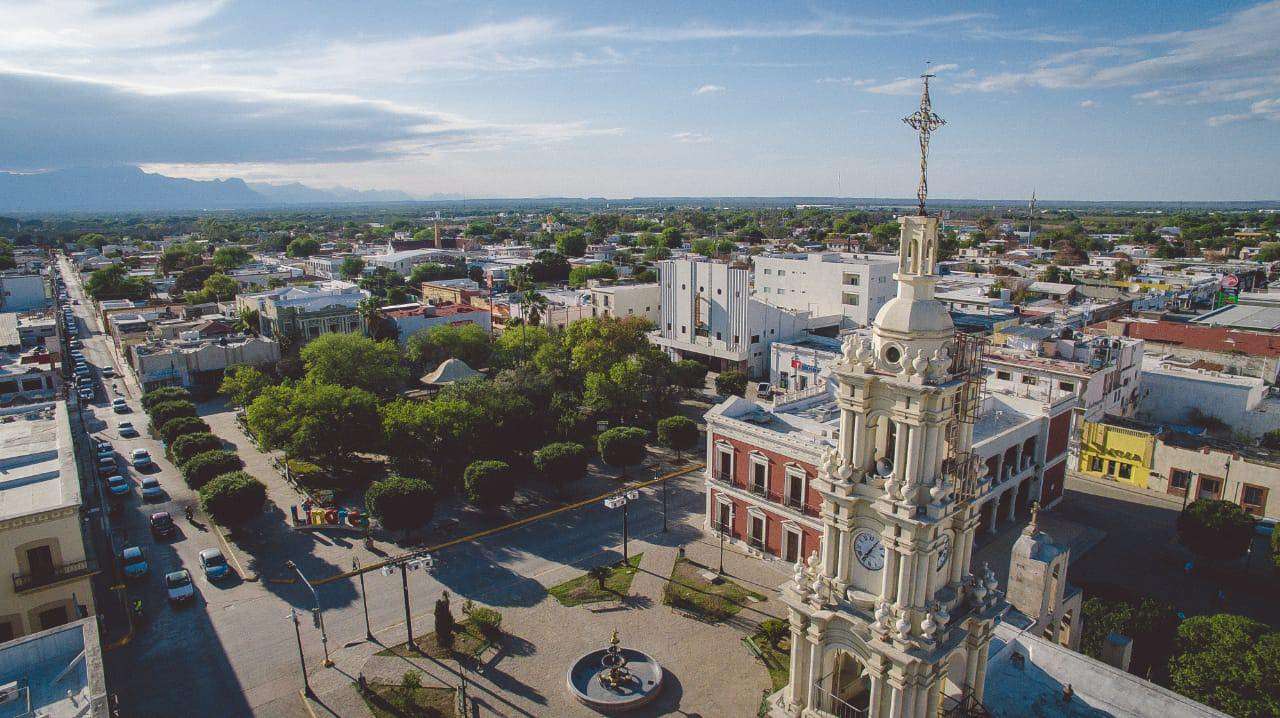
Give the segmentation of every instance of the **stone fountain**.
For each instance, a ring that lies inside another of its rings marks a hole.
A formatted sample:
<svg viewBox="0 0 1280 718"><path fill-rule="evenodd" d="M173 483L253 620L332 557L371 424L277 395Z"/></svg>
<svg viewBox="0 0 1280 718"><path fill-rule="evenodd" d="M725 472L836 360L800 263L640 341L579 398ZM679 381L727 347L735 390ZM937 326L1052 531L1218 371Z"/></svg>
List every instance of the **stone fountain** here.
<svg viewBox="0 0 1280 718"><path fill-rule="evenodd" d="M664 672L660 664L647 654L634 649L620 647L618 633L614 629L609 647L589 652L576 660L569 669L566 678L568 690L582 703L602 713L618 713L628 711L647 704L657 696L661 689Z"/></svg>

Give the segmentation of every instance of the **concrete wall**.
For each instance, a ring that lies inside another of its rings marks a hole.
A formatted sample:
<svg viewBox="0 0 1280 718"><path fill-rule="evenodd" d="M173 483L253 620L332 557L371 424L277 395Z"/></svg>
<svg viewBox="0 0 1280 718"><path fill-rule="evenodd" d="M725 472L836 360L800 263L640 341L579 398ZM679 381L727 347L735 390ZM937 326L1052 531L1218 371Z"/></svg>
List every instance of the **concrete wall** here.
<svg viewBox="0 0 1280 718"><path fill-rule="evenodd" d="M1234 432L1255 438L1280 427L1280 402L1264 398L1266 388L1261 379L1226 376L1192 370L1156 370L1143 372L1141 398L1137 415L1148 421L1189 424L1196 412L1217 417Z"/></svg>

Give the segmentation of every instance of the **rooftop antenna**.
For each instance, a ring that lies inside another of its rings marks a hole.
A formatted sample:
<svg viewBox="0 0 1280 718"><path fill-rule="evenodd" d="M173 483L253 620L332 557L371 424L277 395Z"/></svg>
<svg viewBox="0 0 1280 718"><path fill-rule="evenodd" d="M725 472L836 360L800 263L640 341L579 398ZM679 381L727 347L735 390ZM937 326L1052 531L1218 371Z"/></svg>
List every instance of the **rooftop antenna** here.
<svg viewBox="0 0 1280 718"><path fill-rule="evenodd" d="M1027 241L1029 245L1032 240L1032 231L1036 201L1036 193L1033 186L1033 193L1030 201L1027 236Z"/></svg>
<svg viewBox="0 0 1280 718"><path fill-rule="evenodd" d="M945 120L933 112L929 92L929 80L936 76L927 70L932 63L928 60L926 71L922 76L923 86L919 109L916 112L902 119L905 123L917 131L919 137L920 159L920 178L917 192L919 216L926 216L927 180L927 156L931 134L945 124Z"/></svg>

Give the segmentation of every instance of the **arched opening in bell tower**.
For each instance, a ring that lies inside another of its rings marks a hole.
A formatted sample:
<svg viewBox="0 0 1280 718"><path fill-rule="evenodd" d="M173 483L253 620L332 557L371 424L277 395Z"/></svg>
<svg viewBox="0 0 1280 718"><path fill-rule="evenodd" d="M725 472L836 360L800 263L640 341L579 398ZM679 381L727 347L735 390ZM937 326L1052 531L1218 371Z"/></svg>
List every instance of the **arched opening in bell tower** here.
<svg viewBox="0 0 1280 718"><path fill-rule="evenodd" d="M837 649L834 654L831 672L817 685L821 709L838 718L860 718L865 715L870 702L870 677L859 660L852 654L844 650Z"/></svg>

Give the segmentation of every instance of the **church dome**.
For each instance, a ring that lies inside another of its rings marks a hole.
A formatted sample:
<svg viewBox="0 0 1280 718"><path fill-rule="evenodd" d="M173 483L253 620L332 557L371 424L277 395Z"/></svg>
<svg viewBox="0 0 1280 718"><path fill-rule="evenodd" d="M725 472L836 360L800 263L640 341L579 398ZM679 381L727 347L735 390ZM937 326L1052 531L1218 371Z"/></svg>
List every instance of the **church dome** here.
<svg viewBox="0 0 1280 718"><path fill-rule="evenodd" d="M874 326L882 332L903 335L950 333L954 331L954 324L945 305L934 299L920 299L900 295L892 299L881 308L874 321Z"/></svg>

